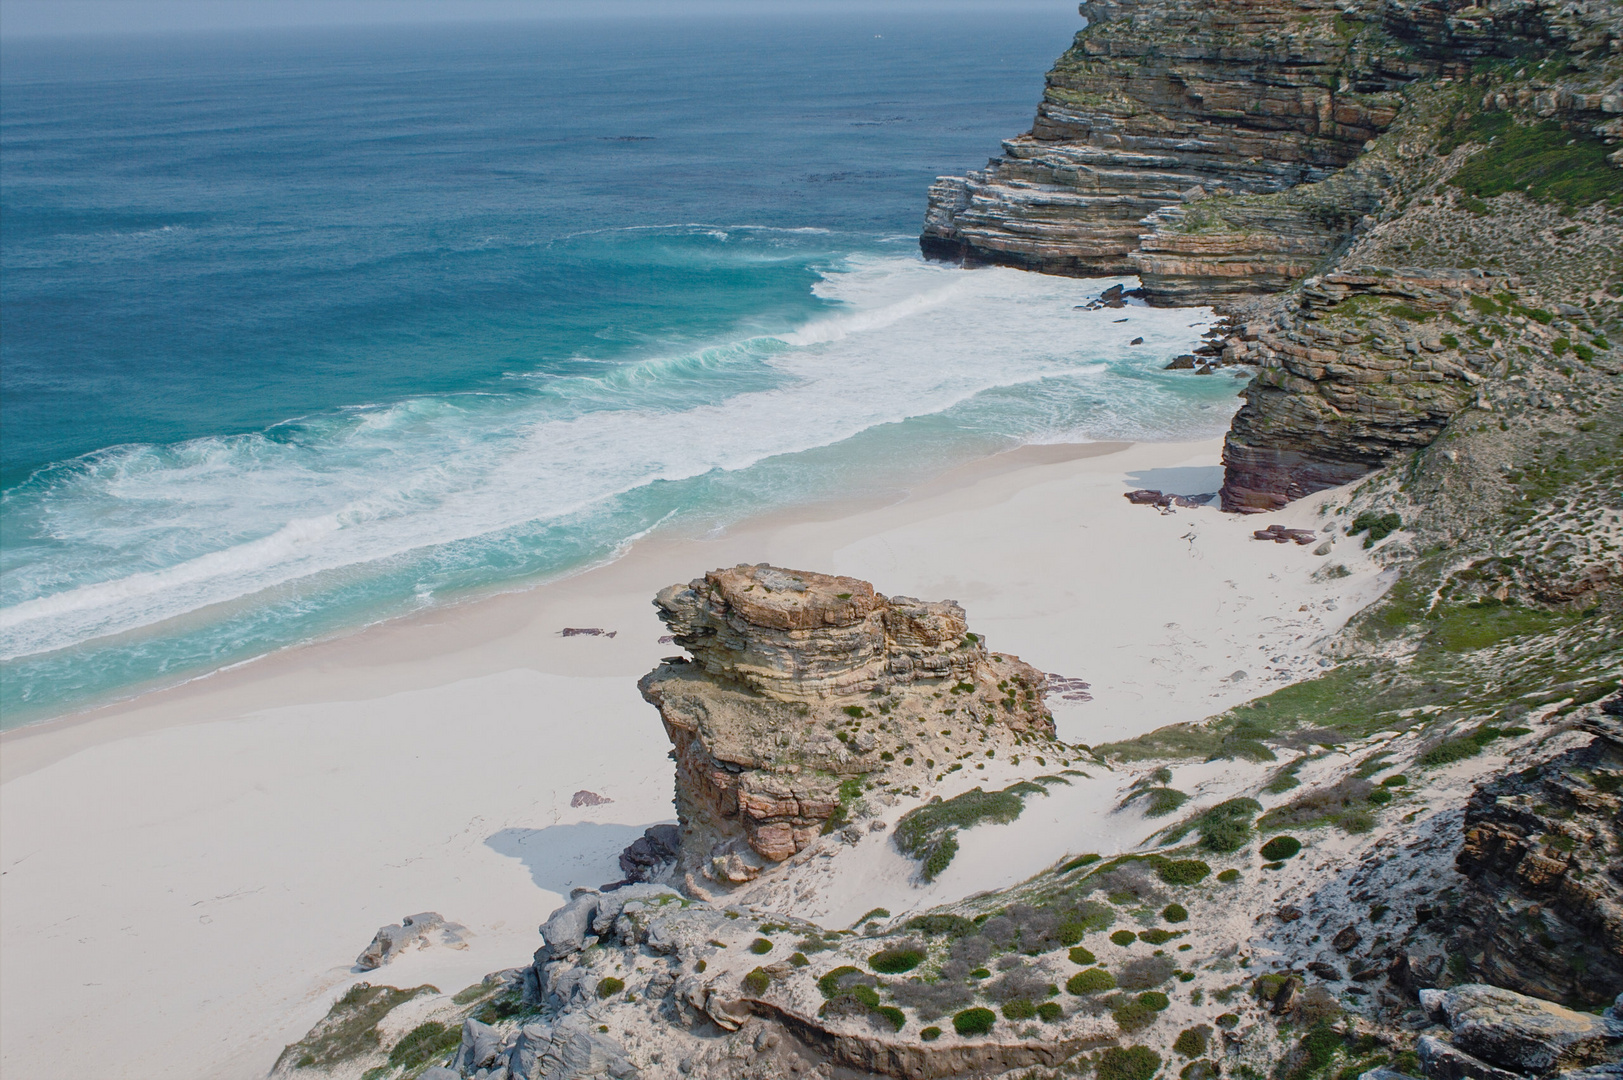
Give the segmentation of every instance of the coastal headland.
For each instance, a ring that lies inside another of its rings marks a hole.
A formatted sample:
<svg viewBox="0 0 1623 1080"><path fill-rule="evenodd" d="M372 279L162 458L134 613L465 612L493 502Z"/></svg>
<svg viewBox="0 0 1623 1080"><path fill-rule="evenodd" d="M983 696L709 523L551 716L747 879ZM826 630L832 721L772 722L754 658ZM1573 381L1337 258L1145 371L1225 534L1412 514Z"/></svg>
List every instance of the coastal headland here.
<svg viewBox="0 0 1623 1080"><path fill-rule="evenodd" d="M5 1026L53 1036L7 1043L7 1071L50 1074L70 1033L94 1030L140 1074L454 1079L953 1076L1323 1080L1602 1080L1623 1058L1623 267L1623 12L1613 3L1528 0L1195 4L1125 0L1082 5L1087 24L1052 71L1034 123L983 170L932 186L921 247L927 257L1079 276L1137 273L1140 289L1103 292L1094 304L1215 305L1225 319L1175 370L1194 380L1230 367L1252 375L1226 439L1201 443L1026 447L946 473L900 498L751 521L719 535L647 537L611 564L521 593L490 597L295 650L129 703L6 735L0 826L5 832Z"/></svg>

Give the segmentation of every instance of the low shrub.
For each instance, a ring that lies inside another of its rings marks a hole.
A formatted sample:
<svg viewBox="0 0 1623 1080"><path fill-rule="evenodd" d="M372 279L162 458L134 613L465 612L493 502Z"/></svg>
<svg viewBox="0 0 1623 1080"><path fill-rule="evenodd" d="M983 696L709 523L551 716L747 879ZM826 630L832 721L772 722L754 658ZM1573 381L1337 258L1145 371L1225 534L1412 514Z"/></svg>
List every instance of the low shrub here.
<svg viewBox="0 0 1623 1080"><path fill-rule="evenodd" d="M391 1049L388 1060L389 1067L409 1070L427 1064L430 1060L441 1057L457 1047L461 1041L461 1026L453 1027L434 1021L428 1021L411 1030Z"/></svg>
<svg viewBox="0 0 1623 1080"><path fill-rule="evenodd" d="M845 983L849 977L862 975L860 969L850 965L843 965L833 969L822 976L817 981L817 985L822 996L826 999L831 999L838 995L845 987Z"/></svg>
<svg viewBox="0 0 1623 1080"><path fill-rule="evenodd" d="M1178 903L1172 903L1163 909L1162 916L1167 922L1176 924L1187 921L1189 917L1188 910Z"/></svg>
<svg viewBox="0 0 1623 1080"><path fill-rule="evenodd" d="M600 980L596 988L596 996L601 999L605 999L623 990L625 985L624 981L610 975Z"/></svg>
<svg viewBox="0 0 1623 1080"><path fill-rule="evenodd" d="M764 938L757 938L752 942L748 948L750 952L756 955L763 955L771 951L773 947L773 943L769 940Z"/></svg>
<svg viewBox="0 0 1623 1080"><path fill-rule="evenodd" d="M1011 1020L1022 1020L1035 1018L1037 1014L1036 1006L1032 1002L1022 999L1018 999L1007 1003L1002 1008L1002 1012L1005 1018Z"/></svg>
<svg viewBox="0 0 1623 1080"><path fill-rule="evenodd" d="M878 951L870 957L869 963L873 970L885 974L900 974L916 968L925 958L925 954L917 948L901 947Z"/></svg>
<svg viewBox="0 0 1623 1080"><path fill-rule="evenodd" d="M1118 946L1123 947L1131 946L1137 939L1137 935L1131 931L1125 930L1121 930L1115 932L1110 935L1110 940Z"/></svg>
<svg viewBox="0 0 1623 1080"><path fill-rule="evenodd" d="M1072 871L1100 861L1102 856L1090 853L1079 856L1066 862L1059 867L1059 873L1067 873Z"/></svg>
<svg viewBox="0 0 1623 1080"><path fill-rule="evenodd" d="M1237 869L1230 868L1222 871L1217 875L1218 881L1227 884L1238 882L1241 878L1241 872Z"/></svg>
<svg viewBox="0 0 1623 1080"><path fill-rule="evenodd" d="M1096 963L1096 958L1094 954L1086 948L1081 946L1073 947L1069 952L1069 959L1076 964L1084 966L1091 965Z"/></svg>
<svg viewBox="0 0 1623 1080"><path fill-rule="evenodd" d="M1287 836L1277 836L1261 846L1260 853L1265 860L1272 861L1281 861L1295 856L1301 849L1302 845L1296 838Z"/></svg>
<svg viewBox="0 0 1623 1080"><path fill-rule="evenodd" d="M757 967L744 976L742 983L745 989L751 993L757 995L764 994L770 985L771 977L764 969Z"/></svg>
<svg viewBox="0 0 1623 1080"><path fill-rule="evenodd" d="M1348 532L1348 536L1355 536L1363 532L1369 532L1364 546L1368 547L1403 527L1400 516L1395 513L1377 513L1373 511L1365 511L1356 516L1352 525Z"/></svg>
<svg viewBox="0 0 1623 1080"><path fill-rule="evenodd" d="M1204 812L1196 821L1195 826L1201 837L1201 845L1214 852L1227 853L1239 850L1249 840L1255 815L1261 812L1261 804L1254 799L1242 797L1225 801Z"/></svg>
<svg viewBox="0 0 1623 1080"><path fill-rule="evenodd" d="M1158 866L1157 873L1161 880L1172 885L1196 885L1212 872L1210 866L1202 860L1187 859L1185 860L1170 860ZM1241 800L1248 802L1252 800Z"/></svg>
<svg viewBox="0 0 1623 1080"><path fill-rule="evenodd" d="M996 1021L996 1015L989 1009L981 1007L974 1007L960 1011L954 1015L952 1021L955 1031L961 1036L970 1036L986 1034L991 1031Z"/></svg>
<svg viewBox="0 0 1623 1080"><path fill-rule="evenodd" d="M925 881L932 881L948 866L958 850L957 832L984 822L1007 823L1019 818L1024 806L1022 795L1010 789L988 793L978 787L944 802L938 795L932 802L908 812L898 822L893 835L897 847L902 853L923 863L922 874Z"/></svg>
<svg viewBox="0 0 1623 1080"><path fill-rule="evenodd" d="M901 1031L906 1023L906 1017L902 1010L892 1006L878 1006L873 1010L879 1015L889 1021L895 1031Z"/></svg>
<svg viewBox="0 0 1623 1080"><path fill-rule="evenodd" d="M1050 1023L1057 1022L1063 1018L1063 1008L1058 1002L1046 1001L1036 1006L1037 1015L1042 1021Z"/></svg>
<svg viewBox="0 0 1623 1080"><path fill-rule="evenodd" d="M920 1037L923 1041L933 1041L941 1036L942 1030L936 1026L929 1026L921 1030Z"/></svg>
<svg viewBox="0 0 1623 1080"><path fill-rule="evenodd" d="M1080 972L1070 977L1066 984L1066 990L1071 994L1080 996L1117 988L1117 982L1114 976L1103 967L1095 967Z"/></svg>
<svg viewBox="0 0 1623 1080"><path fill-rule="evenodd" d="M1138 936L1140 940L1152 945L1159 946L1174 938L1175 934L1162 928L1154 928L1139 932Z"/></svg>
<svg viewBox="0 0 1623 1080"><path fill-rule="evenodd" d="M1198 1059L1187 1063L1179 1073L1179 1080L1216 1080L1220 1075L1220 1070L1213 1062L1203 1059Z"/></svg>
<svg viewBox="0 0 1623 1080"><path fill-rule="evenodd" d="M1206 1025L1199 1025L1182 1031L1173 1044L1173 1049L1182 1056L1188 1058L1197 1058L1204 1055L1210 1043L1212 1029Z"/></svg>
<svg viewBox="0 0 1623 1080"><path fill-rule="evenodd" d="M796 952L790 958L790 964L797 968L809 966L809 960L802 952Z"/></svg>
<svg viewBox="0 0 1623 1080"><path fill-rule="evenodd" d="M1150 1080L1161 1067L1162 1060L1158 1054L1144 1046L1108 1047L1100 1057L1097 1067L1097 1080Z"/></svg>
<svg viewBox="0 0 1623 1080"><path fill-rule="evenodd" d="M1406 776L1399 774L1384 778L1380 783L1380 786L1389 788L1405 786L1408 782Z"/></svg>
<svg viewBox="0 0 1623 1080"><path fill-rule="evenodd" d="M1155 1022L1159 1015L1156 1009L1134 1002L1115 1009L1112 1014L1119 1028L1125 1033L1132 1033L1146 1028Z"/></svg>
<svg viewBox="0 0 1623 1080"><path fill-rule="evenodd" d="M1138 995L1136 1000L1139 1004L1159 1012L1168 1008L1170 1003L1168 996L1164 993L1157 991L1146 991Z"/></svg>
<svg viewBox="0 0 1623 1080"><path fill-rule="evenodd" d="M906 929L930 936L960 937L976 933L977 928L974 922L960 915L944 914L916 916L905 923Z"/></svg>

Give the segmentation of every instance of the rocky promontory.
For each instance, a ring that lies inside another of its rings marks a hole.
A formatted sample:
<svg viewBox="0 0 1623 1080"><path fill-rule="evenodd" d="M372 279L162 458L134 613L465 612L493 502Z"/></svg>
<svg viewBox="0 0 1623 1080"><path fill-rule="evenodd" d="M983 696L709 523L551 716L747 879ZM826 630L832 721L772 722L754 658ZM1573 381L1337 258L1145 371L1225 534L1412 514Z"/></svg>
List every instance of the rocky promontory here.
<svg viewBox="0 0 1623 1080"><path fill-rule="evenodd" d="M967 757L1029 754L1053 737L1053 722L1042 702L1043 675L1016 658L988 651L957 603L884 597L862 580L760 565L712 571L703 578L662 590L655 601L659 614L691 658L669 658L639 683L644 697L658 708L677 763L676 795L681 853L676 872L734 885L754 879L765 865L792 857L818 836L847 824L851 807L865 792L918 794Z"/></svg>
<svg viewBox="0 0 1623 1080"><path fill-rule="evenodd" d="M1051 71L1031 131L1008 140L983 170L938 179L931 189L920 245L927 257L1082 276L1137 275L1150 305L1216 305L1235 317L1224 358L1260 370L1227 441L1224 508L1248 512L1274 509L1313 491L1348 482L1431 442L1448 422L1472 407L1492 411L1494 394L1472 380L1511 381L1518 353L1540 369L1529 382L1587 381L1564 356L1616 366L1616 342L1601 329L1618 318L1623 288L1614 253L1623 249L1623 12L1615 3L1542 0L1360 0L1205 5L1155 0L1082 3L1086 25Z"/></svg>

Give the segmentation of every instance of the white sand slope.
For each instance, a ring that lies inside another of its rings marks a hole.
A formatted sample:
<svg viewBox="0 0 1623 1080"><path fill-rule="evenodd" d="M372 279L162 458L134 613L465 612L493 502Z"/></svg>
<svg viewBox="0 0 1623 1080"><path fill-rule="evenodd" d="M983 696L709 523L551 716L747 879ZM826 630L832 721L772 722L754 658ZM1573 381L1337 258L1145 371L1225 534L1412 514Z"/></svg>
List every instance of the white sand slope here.
<svg viewBox="0 0 1623 1080"><path fill-rule="evenodd" d="M92 1048L99 1077L256 1077L355 980L458 989L490 970L521 964L540 942L535 927L574 887L614 880L616 853L648 825L671 817L671 771L657 714L639 699L634 681L668 652L649 600L659 587L721 565L757 561L864 576L886 593L958 599L993 647L1091 685L1092 701L1053 702L1062 738L1093 744L1204 717L1317 668L1316 643L1385 588L1379 572L1346 540L1329 557L1249 538L1264 523L1314 526L1324 495L1266 519L1229 517L1205 507L1165 515L1121 498L1133 486L1188 493L1216 490L1219 443L1079 448L1032 447L956 472L894 505L755 522L717 538L647 540L615 564L526 592L488 598L274 657L96 713L6 734L0 748L0 1072L15 1077L58 1075L64 1045ZM1129 848L1154 829L1136 813L1109 814L1127 777L1108 773L1031 801L1019 822L966 832L957 861L928 891L916 888L908 865L881 838L863 842L804 901L835 926L877 905L900 911L1019 881L1071 851ZM379 925L430 909L471 929L467 950L428 949L366 976L348 967ZM1010 776L975 774L947 790L1007 784ZM612 628L616 637L559 637L564 626ZM1345 563L1351 575L1319 582L1309 575L1327 563ZM604 806L571 808L578 788L614 799Z"/></svg>

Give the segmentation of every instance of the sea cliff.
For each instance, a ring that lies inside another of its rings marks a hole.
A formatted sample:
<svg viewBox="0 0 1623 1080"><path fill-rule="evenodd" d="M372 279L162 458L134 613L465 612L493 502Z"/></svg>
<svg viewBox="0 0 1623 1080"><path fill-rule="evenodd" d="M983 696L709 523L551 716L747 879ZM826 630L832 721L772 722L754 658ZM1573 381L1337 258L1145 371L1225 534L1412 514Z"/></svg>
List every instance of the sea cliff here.
<svg viewBox="0 0 1623 1080"><path fill-rule="evenodd" d="M1137 274L1149 304L1215 304L1239 317L1225 355L1259 369L1229 438L1224 506L1242 512L1272 509L1310 492L1349 481L1427 443L1468 404L1484 400L1476 377L1496 370L1506 379L1512 352L1571 368L1569 348L1617 357L1601 329L1617 318L1623 199L1623 15L1615 3L1418 2L1202 4L1128 0L1081 5L1087 25L1052 70L1033 125L979 171L933 185L920 246L927 256L1077 275Z"/></svg>

